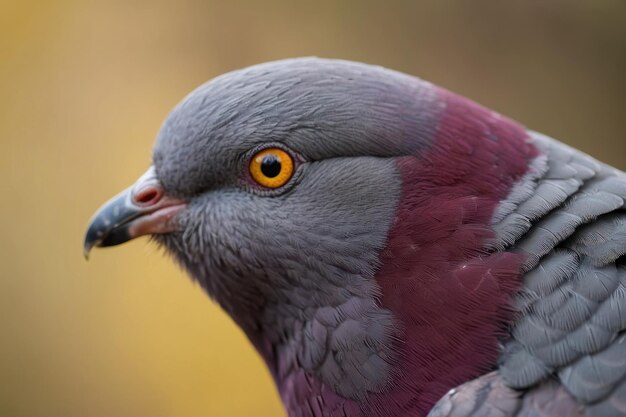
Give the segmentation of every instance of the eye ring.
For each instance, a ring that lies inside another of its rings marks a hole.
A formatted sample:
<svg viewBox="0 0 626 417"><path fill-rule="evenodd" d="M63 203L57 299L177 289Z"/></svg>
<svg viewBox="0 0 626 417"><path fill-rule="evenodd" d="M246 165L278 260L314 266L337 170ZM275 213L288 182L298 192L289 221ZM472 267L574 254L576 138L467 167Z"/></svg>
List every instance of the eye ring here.
<svg viewBox="0 0 626 417"><path fill-rule="evenodd" d="M254 154L251 159L249 165L249 169L250 175L254 181L265 188L274 189L281 187L287 183L293 176L295 166L293 157L289 153L282 149L277 147L269 147L261 150Z"/></svg>

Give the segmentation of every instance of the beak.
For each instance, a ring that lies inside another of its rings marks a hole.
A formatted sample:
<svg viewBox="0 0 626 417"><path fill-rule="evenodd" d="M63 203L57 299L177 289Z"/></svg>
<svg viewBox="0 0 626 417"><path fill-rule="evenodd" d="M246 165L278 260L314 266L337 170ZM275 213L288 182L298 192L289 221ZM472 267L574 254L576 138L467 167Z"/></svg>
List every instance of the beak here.
<svg viewBox="0 0 626 417"><path fill-rule="evenodd" d="M108 201L96 212L90 221L84 240L84 254L86 259L94 246L103 247L112 246L120 244L140 236L151 234L162 234L180 230L174 216L187 205L185 201L168 197L156 177L154 167L150 167L146 173L140 177L138 181L130 187Z"/></svg>

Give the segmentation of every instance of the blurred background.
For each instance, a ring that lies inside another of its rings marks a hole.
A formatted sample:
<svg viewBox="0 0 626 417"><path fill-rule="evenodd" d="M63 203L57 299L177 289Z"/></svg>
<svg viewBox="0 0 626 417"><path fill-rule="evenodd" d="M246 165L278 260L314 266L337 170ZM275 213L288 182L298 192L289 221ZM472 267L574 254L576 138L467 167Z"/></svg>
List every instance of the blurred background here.
<svg viewBox="0 0 626 417"><path fill-rule="evenodd" d="M352 59L377 64L414 74L467 96L618 167L626 169L626 4L623 0L427 1L293 1L116 0L0 1L0 181L2 185L0 261L0 417L285 416L267 370L240 331L180 270L142 239L113 250L96 250L87 264L82 256L82 238L88 219L100 204L136 179L149 166L153 139L167 111L195 86L223 72L268 60L307 55Z"/></svg>

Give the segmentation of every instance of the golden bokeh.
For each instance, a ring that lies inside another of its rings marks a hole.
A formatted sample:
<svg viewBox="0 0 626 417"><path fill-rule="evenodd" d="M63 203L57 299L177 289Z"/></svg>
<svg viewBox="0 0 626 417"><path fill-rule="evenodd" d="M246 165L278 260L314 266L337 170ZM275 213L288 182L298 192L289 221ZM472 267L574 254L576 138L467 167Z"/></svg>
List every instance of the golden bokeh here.
<svg viewBox="0 0 626 417"><path fill-rule="evenodd" d="M379 64L415 74L467 96L621 168L626 168L626 87L626 3L620 0L554 1L329 1L305 2L274 1L222 2L201 0L1 1L0 8L0 160L2 238L0 242L0 417L281 416L285 415L265 366L230 319L169 260L142 239L112 250L95 250L89 263L82 258L82 238L88 219L100 204L136 179L149 164L153 139L168 110L197 84L231 69L278 58L308 55L345 58Z"/></svg>

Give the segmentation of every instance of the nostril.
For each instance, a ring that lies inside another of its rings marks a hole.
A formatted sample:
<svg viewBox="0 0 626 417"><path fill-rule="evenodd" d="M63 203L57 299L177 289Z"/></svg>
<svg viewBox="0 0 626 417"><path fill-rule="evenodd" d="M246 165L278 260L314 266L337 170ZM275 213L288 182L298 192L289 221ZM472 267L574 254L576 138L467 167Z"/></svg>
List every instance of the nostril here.
<svg viewBox="0 0 626 417"><path fill-rule="evenodd" d="M162 191L158 188L150 186L141 190L135 194L134 199L135 203L142 205L153 205L159 202L162 196Z"/></svg>

